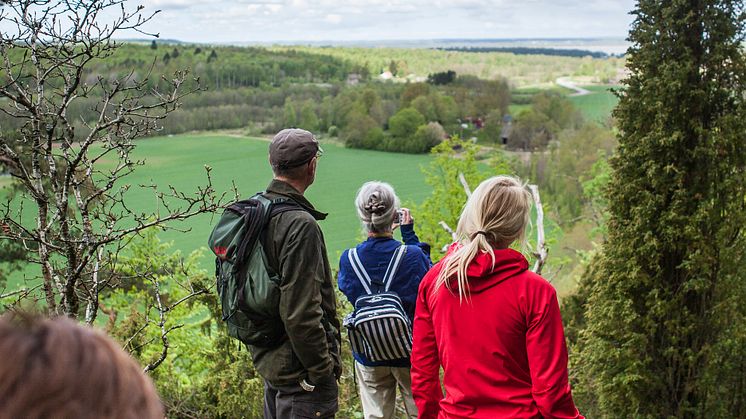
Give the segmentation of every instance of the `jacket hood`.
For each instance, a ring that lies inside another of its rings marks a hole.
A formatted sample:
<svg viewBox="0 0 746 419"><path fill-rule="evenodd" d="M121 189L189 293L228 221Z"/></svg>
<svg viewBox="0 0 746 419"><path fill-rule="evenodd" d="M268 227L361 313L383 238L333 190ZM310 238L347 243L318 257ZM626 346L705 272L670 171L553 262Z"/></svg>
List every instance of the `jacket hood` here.
<svg viewBox="0 0 746 419"><path fill-rule="evenodd" d="M494 263L490 254L486 252L480 252L471 262L467 268L467 272L470 292L478 293L490 288L509 278L528 270L528 262L524 256L519 252L509 249L493 249L494 253ZM462 245L455 243L450 248L446 258ZM455 286L456 277L450 279L452 287Z"/></svg>

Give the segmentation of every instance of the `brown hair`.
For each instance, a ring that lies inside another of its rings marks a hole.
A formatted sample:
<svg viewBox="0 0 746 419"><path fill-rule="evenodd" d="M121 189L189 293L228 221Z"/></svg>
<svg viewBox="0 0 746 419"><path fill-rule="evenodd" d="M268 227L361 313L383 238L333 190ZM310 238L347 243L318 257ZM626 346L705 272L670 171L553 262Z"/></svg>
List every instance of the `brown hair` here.
<svg viewBox="0 0 746 419"><path fill-rule="evenodd" d="M21 315L5 315L0 320L0 418L45 418L50 417L73 418L164 418L163 407L151 381L142 371L141 367L111 339L96 329L84 326L68 318L45 319L40 317Z"/></svg>

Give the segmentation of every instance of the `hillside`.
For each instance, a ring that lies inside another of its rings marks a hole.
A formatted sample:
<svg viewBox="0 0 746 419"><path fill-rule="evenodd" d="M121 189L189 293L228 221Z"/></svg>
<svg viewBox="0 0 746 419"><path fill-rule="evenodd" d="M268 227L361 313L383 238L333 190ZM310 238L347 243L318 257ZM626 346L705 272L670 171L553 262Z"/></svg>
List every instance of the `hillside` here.
<svg viewBox="0 0 746 419"><path fill-rule="evenodd" d="M486 79L506 78L516 87L542 85L550 85L560 76L586 77L597 83L617 82L624 63L624 58L595 59L588 57L578 58L541 55L520 55L502 52L471 52L422 49L386 48L293 47L273 47L271 51L284 52L295 51L313 54L325 54L335 58L367 67L374 75L389 70L393 61L401 77L422 78L432 73L452 70L459 74L467 74Z"/></svg>

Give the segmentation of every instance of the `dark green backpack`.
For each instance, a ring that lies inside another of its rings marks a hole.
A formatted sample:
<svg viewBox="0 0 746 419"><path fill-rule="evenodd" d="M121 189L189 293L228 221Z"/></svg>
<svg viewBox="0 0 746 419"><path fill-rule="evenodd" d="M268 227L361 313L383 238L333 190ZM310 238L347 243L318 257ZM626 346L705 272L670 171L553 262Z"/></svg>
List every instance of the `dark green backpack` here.
<svg viewBox="0 0 746 419"><path fill-rule="evenodd" d="M216 275L217 289L222 310L222 319L226 322L229 335L247 344L260 347L275 347L281 343L285 335L283 324L279 316L280 277L268 264L262 241L263 233L271 217L286 211L304 209L289 198L279 198L270 200L260 193L249 199L236 202L227 207L208 239L209 248L216 254Z"/></svg>

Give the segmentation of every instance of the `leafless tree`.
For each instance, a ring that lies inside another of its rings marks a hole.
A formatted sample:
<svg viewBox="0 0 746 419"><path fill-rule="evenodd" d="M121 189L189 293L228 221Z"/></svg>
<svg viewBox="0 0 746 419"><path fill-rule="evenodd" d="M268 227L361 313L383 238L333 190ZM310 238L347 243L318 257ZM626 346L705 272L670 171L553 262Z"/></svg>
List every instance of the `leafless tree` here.
<svg viewBox="0 0 746 419"><path fill-rule="evenodd" d="M145 162L132 159L137 138L157 131L161 120L177 108L182 97L195 91L200 84L183 71L161 80L157 88L147 87L153 68L140 78L134 71L117 78L98 76L88 70L93 62L111 57L119 47L113 35L134 31L148 36L143 27L159 12L147 13L142 6L130 8L124 0L10 0L0 5L0 111L15 118L21 128L12 132L0 133L0 160L15 178L20 193L0 204L0 239L22 243L28 251L29 261L40 266L40 289L11 290L12 295L23 295L38 299L50 314L63 314L93 323L101 309L99 295L110 286L118 254L136 234L155 226L170 228L172 222L219 209L223 197L214 191L207 166L204 184L188 194L170 186L161 191L156 185L130 186L125 178ZM136 187L151 188L159 210L142 213L126 197ZM160 285L143 278L143 282L152 284L151 294L159 311L158 327L163 330L164 358L168 345L164 316L174 306L163 303ZM95 117L75 121L67 114L72 103L90 97L100 98L92 112Z"/></svg>

